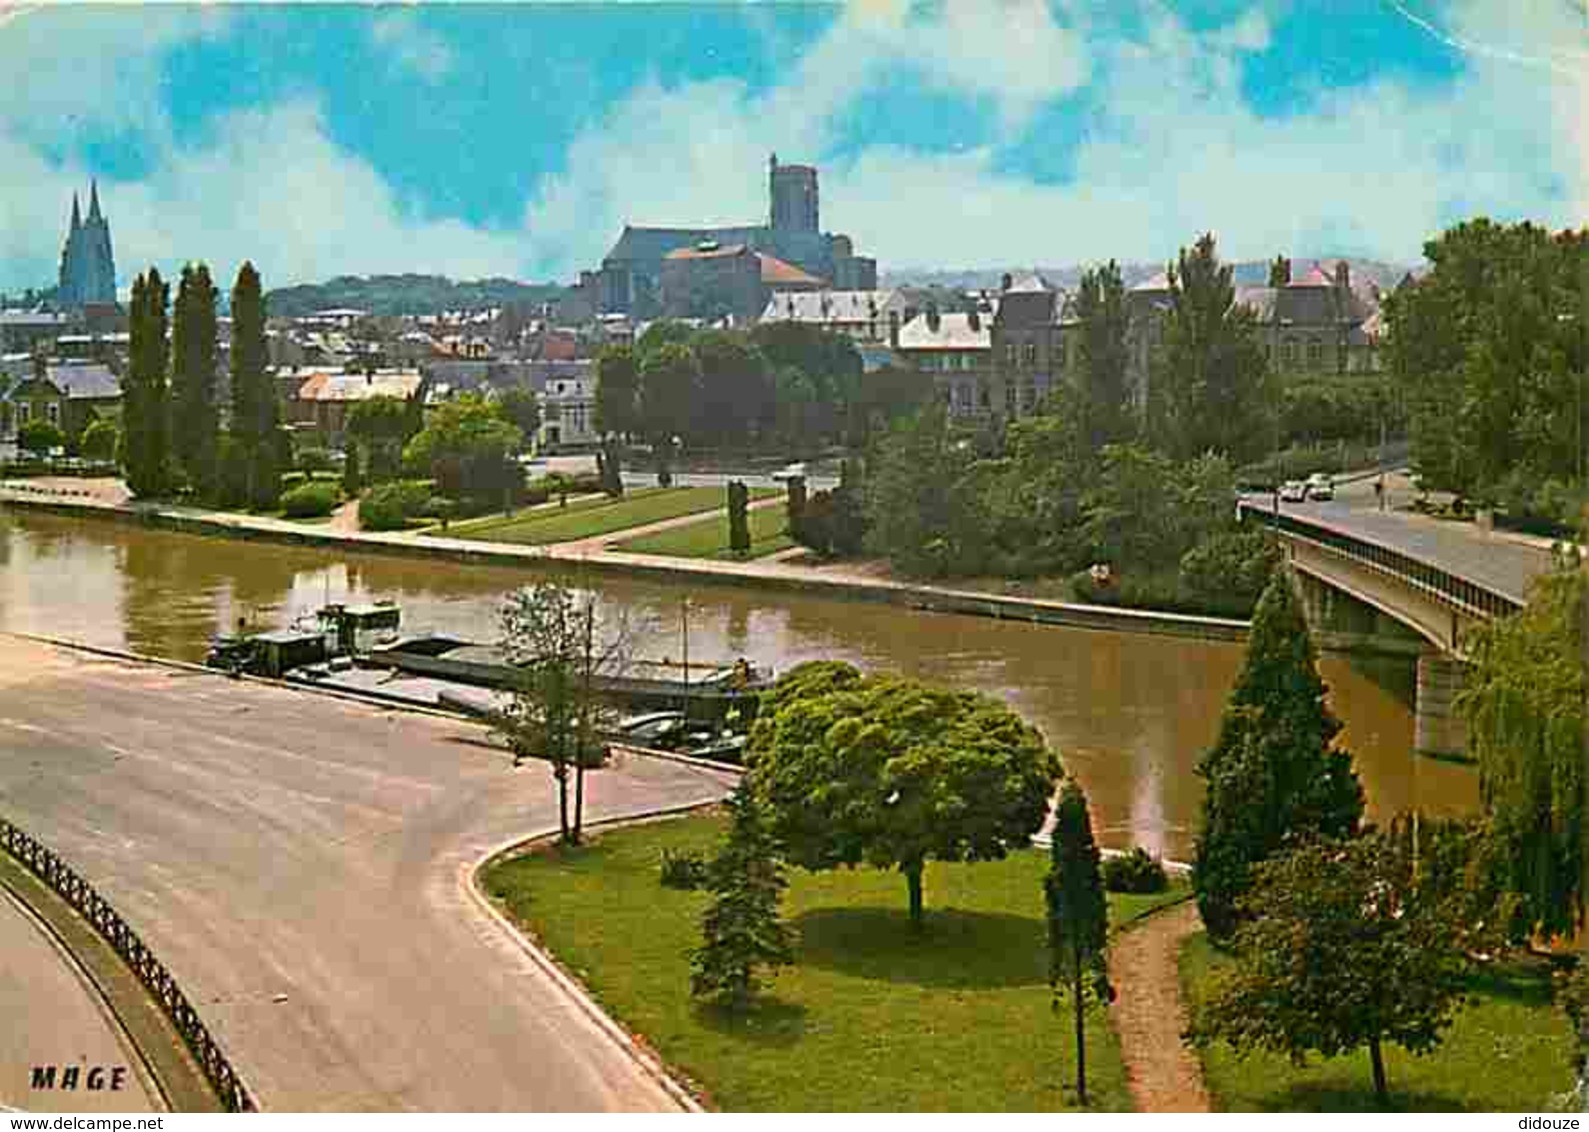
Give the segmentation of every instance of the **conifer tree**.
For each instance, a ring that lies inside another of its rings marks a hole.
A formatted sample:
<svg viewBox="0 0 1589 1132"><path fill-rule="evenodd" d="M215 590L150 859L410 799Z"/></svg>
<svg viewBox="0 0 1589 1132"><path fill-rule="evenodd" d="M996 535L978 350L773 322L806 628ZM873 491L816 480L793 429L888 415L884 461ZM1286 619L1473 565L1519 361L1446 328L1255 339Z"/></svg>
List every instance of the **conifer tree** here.
<svg viewBox="0 0 1589 1132"><path fill-rule="evenodd" d="M170 379L173 464L193 490L202 498L211 498L216 490L218 449L216 291L206 264L184 266L173 310Z"/></svg>
<svg viewBox="0 0 1589 1132"><path fill-rule="evenodd" d="M280 464L279 419L276 397L267 369L268 357L265 334L266 311L259 274L249 261L242 264L232 293L231 404L230 432L245 466L246 497L251 507L266 509L273 508L279 493Z"/></svg>
<svg viewBox="0 0 1589 1132"><path fill-rule="evenodd" d="M779 915L781 895L786 883L776 843L748 781L743 781L724 803L731 813L731 825L725 842L707 869L707 886L715 898L702 917L703 943L692 955L691 989L694 995L714 997L733 1010L747 1009L760 985L759 969L780 967L792 963L793 953L789 932Z"/></svg>
<svg viewBox="0 0 1589 1132"><path fill-rule="evenodd" d="M1202 827L1195 849L1193 880L1203 920L1214 939L1226 940L1239 924L1238 900L1250 888L1253 867L1286 846L1318 837L1346 837L1357 833L1365 799L1348 753L1334 746L1341 725L1325 703L1326 688L1318 673L1313 643L1288 575L1278 570L1260 599L1252 619L1244 666L1228 699L1215 745L1203 756L1196 771L1206 781Z"/></svg>
<svg viewBox="0 0 1589 1132"><path fill-rule="evenodd" d="M751 539L748 520L748 490L743 482L735 480L727 484L727 508L730 549L735 555L742 556L750 553Z"/></svg>
<svg viewBox="0 0 1589 1132"><path fill-rule="evenodd" d="M1127 439L1132 434L1131 395L1126 381L1129 365L1124 284L1117 264L1112 259L1106 266L1085 272L1081 280L1076 302L1076 314L1079 321L1078 360L1083 406L1090 445L1095 449Z"/></svg>
<svg viewBox="0 0 1589 1132"><path fill-rule="evenodd" d="M130 335L128 373L124 388L123 404L124 424L123 463L128 486L135 497L146 498L162 495L169 488L169 402L166 378L167 363L166 318L168 288L155 268L134 281L129 325Z"/></svg>
<svg viewBox="0 0 1589 1132"><path fill-rule="evenodd" d="M1075 780L1067 780L1058 804L1051 844L1051 868L1045 880L1050 964L1050 980L1056 1011L1061 996L1068 996L1073 1003L1076 1053L1076 1085L1079 1104L1086 1105L1085 1011L1090 1000L1106 1004L1115 998L1107 976L1106 950L1108 921L1107 903L1100 868L1100 855L1093 837L1085 795Z"/></svg>

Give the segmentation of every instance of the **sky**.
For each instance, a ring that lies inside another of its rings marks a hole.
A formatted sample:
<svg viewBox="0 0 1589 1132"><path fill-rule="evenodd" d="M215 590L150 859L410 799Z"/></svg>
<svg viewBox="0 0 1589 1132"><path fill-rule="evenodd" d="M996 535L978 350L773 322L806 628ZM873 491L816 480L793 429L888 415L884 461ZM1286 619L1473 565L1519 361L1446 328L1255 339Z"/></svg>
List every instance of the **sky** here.
<svg viewBox="0 0 1589 1132"><path fill-rule="evenodd" d="M855 0L851 3L251 5L34 4L0 1L0 290L53 284L73 194L97 179L114 238L121 289L142 269L204 259L225 278L251 258L270 286L382 271L567 281L598 262L627 223L694 225L763 221L768 157L820 166L823 228L848 234L886 270L1162 261L1209 230L1227 259L1343 254L1413 264L1427 238L1475 214L1564 226L1589 224L1589 0Z"/></svg>

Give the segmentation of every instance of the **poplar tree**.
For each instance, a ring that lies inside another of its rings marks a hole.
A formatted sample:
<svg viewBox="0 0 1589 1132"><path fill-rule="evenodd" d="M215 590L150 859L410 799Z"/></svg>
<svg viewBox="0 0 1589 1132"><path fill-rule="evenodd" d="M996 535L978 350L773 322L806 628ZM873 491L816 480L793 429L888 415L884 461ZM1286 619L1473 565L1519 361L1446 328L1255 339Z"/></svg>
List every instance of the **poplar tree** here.
<svg viewBox="0 0 1589 1132"><path fill-rule="evenodd" d="M1082 277L1076 302L1076 314L1079 321L1078 364L1089 442L1094 449L1125 439L1132 433L1131 396L1127 383L1128 359L1125 290L1117 262L1111 260L1107 265L1087 271Z"/></svg>
<svg viewBox="0 0 1589 1132"><path fill-rule="evenodd" d="M136 278L133 288L129 327L130 335L128 373L123 392L124 439L123 462L128 487L135 497L146 498L162 495L169 489L169 399L166 379L167 361L166 329L168 288L154 267Z"/></svg>
<svg viewBox="0 0 1589 1132"><path fill-rule="evenodd" d="M1049 979L1057 1011L1060 997L1069 996L1073 1005L1077 1095L1080 1104L1086 1106L1085 1012L1090 1001L1107 1005L1115 996L1108 980L1106 956L1108 913L1100 866L1100 854L1091 830L1085 795L1075 780L1067 780L1061 793L1051 843L1051 868L1045 880L1050 968Z"/></svg>
<svg viewBox="0 0 1589 1132"><path fill-rule="evenodd" d="M218 436L216 291L207 266L201 263L183 269L173 310L170 379L173 464L200 498L208 498L214 495L217 483Z"/></svg>
<svg viewBox="0 0 1589 1132"><path fill-rule="evenodd" d="M279 417L276 398L267 369L268 359L265 332L265 305L259 274L250 262L245 262L239 271L232 294L231 396L230 433L243 466L247 503L258 509L273 509L279 494Z"/></svg>

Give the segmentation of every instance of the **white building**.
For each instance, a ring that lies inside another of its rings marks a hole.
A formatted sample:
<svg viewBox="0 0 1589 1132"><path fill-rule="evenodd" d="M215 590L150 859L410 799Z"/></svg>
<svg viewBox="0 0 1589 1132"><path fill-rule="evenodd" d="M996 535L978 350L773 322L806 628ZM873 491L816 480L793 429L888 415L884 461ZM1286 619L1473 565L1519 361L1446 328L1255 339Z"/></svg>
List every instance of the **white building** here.
<svg viewBox="0 0 1589 1132"><path fill-rule="evenodd" d="M576 369L546 374L538 391L541 410L541 422L537 438L537 450L545 450L595 444L599 439L595 426L595 376L592 368L587 364Z"/></svg>
<svg viewBox="0 0 1589 1132"><path fill-rule="evenodd" d="M828 290L801 292L774 292L761 316L761 322L790 322L813 326L849 337L855 344L869 372L891 361L890 347L893 334L918 313L917 307L902 289L885 290Z"/></svg>

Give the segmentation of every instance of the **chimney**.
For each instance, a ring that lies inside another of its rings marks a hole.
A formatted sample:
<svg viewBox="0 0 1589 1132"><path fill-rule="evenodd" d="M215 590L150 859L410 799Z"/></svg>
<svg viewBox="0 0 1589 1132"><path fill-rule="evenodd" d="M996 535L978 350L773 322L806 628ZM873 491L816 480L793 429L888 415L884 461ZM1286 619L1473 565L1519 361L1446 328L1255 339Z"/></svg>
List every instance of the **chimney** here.
<svg viewBox="0 0 1589 1132"><path fill-rule="evenodd" d="M1336 287L1343 291L1350 291L1350 284L1349 265L1345 258L1337 261L1334 274Z"/></svg>
<svg viewBox="0 0 1589 1132"><path fill-rule="evenodd" d="M899 345L900 331L900 317L898 311L890 311L888 316L889 326L889 344L892 349L898 349Z"/></svg>
<svg viewBox="0 0 1589 1132"><path fill-rule="evenodd" d="M972 309L968 315L968 323L970 330L974 333L979 332L981 328L981 322L980 317L976 309Z"/></svg>
<svg viewBox="0 0 1589 1132"><path fill-rule="evenodd" d="M1009 291L1013 283L1013 278L1011 274L1007 272L1001 276L1001 293Z"/></svg>
<svg viewBox="0 0 1589 1132"><path fill-rule="evenodd" d="M929 330L934 334L938 333L941 323L941 318L936 302L929 305L926 314L926 319Z"/></svg>

